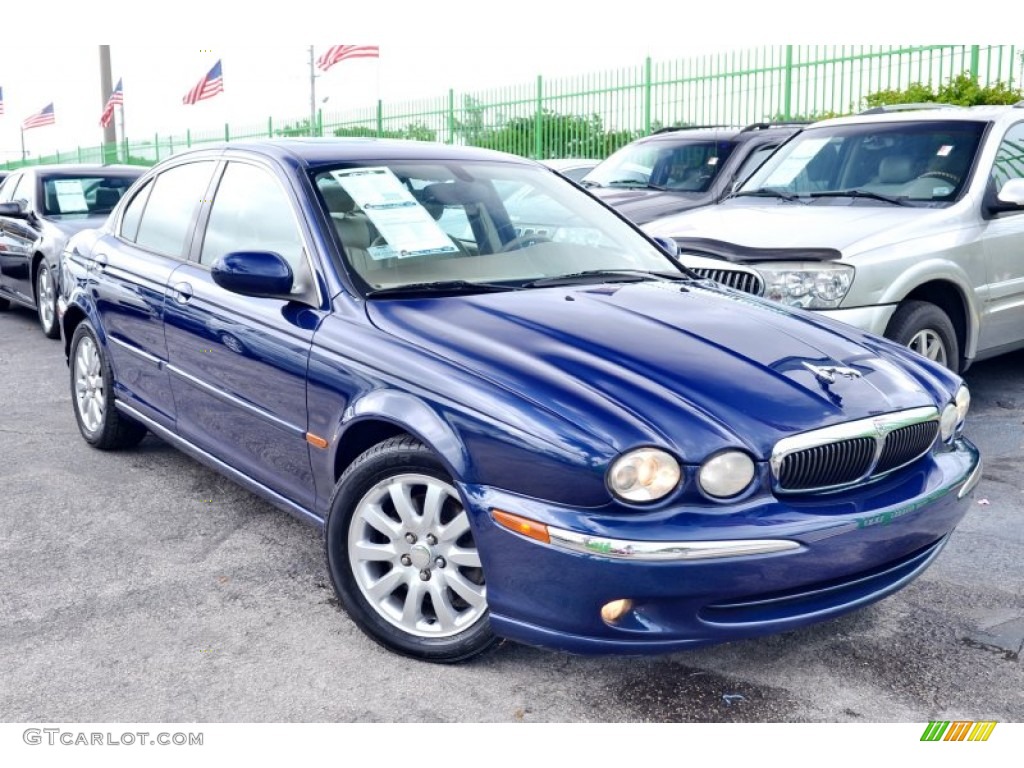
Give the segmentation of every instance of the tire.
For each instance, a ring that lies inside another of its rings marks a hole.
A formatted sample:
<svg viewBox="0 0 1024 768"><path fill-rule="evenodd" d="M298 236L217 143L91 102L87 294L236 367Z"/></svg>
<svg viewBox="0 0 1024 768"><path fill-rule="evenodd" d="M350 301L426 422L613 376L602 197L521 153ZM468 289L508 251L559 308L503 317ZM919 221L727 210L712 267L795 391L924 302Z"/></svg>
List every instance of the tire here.
<svg viewBox="0 0 1024 768"><path fill-rule="evenodd" d="M373 640L399 654L434 663L455 663L480 655L500 642L490 629L482 567L463 504L442 464L421 442L409 437L394 437L375 446L359 456L343 474L334 490L325 527L325 547L328 570L339 600L358 627Z"/></svg>
<svg viewBox="0 0 1024 768"><path fill-rule="evenodd" d="M35 287L35 293L38 319L44 334L47 338L56 339L61 335L57 316L57 307L56 303L57 297L56 282L50 269L44 260L40 264L36 274Z"/></svg>
<svg viewBox="0 0 1024 768"><path fill-rule="evenodd" d="M959 372L960 364L960 352L955 329L947 314L937 306L931 303L922 301L907 301L899 306L891 320L885 335L889 338L909 348L927 358L940 363L954 372Z"/></svg>
<svg viewBox="0 0 1024 768"><path fill-rule="evenodd" d="M93 447L104 450L122 449L136 446L144 437L147 431L144 426L119 413L114 405L112 372L97 339L95 332L86 320L76 327L71 341L69 361L71 393L74 413L82 436Z"/></svg>

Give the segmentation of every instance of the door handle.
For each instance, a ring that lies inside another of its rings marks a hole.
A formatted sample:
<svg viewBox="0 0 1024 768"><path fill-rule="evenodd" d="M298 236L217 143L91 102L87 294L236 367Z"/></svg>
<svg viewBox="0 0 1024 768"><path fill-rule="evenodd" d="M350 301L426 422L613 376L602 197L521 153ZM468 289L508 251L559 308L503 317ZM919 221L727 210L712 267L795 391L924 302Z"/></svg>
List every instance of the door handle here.
<svg viewBox="0 0 1024 768"><path fill-rule="evenodd" d="M92 259L94 265L97 270L102 271L108 264L108 258L106 254L102 253L94 253Z"/></svg>
<svg viewBox="0 0 1024 768"><path fill-rule="evenodd" d="M186 304L193 296L193 289L190 283L184 282L180 282L171 287L171 294L175 301L180 304Z"/></svg>

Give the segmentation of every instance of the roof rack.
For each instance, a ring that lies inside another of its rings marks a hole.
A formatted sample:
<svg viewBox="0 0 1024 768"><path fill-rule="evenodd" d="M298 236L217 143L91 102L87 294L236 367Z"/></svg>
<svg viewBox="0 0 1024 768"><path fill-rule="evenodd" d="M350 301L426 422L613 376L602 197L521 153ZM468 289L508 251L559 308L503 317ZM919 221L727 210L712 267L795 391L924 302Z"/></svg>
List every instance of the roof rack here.
<svg viewBox="0 0 1024 768"><path fill-rule="evenodd" d="M741 132L745 132L759 130L763 130L776 127L781 127L805 125L809 125L813 121L805 120L793 120L791 121L783 121L761 122L753 123L743 128Z"/></svg>
<svg viewBox="0 0 1024 768"><path fill-rule="evenodd" d="M662 127L652 132L653 135L669 132L687 130L689 130L723 128L735 128L737 126L721 124L710 124L706 125L689 125Z"/></svg>
<svg viewBox="0 0 1024 768"><path fill-rule="evenodd" d="M858 114L862 115L881 114L895 112L922 110L947 109L964 109L958 105L935 102L925 102L923 103L916 103L883 105L863 110Z"/></svg>

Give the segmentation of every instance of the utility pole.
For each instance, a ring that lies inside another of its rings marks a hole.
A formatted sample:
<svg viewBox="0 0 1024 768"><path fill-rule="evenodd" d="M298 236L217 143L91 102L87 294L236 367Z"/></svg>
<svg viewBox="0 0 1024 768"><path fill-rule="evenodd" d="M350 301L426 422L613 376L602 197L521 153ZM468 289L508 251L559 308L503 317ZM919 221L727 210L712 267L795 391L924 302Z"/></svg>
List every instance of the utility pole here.
<svg viewBox="0 0 1024 768"><path fill-rule="evenodd" d="M105 108L106 104L112 93L113 88L110 59L110 45L99 45L101 91L101 110ZM103 152L104 162L109 163L116 159L116 128L115 123L112 119L103 129L104 133L103 142Z"/></svg>

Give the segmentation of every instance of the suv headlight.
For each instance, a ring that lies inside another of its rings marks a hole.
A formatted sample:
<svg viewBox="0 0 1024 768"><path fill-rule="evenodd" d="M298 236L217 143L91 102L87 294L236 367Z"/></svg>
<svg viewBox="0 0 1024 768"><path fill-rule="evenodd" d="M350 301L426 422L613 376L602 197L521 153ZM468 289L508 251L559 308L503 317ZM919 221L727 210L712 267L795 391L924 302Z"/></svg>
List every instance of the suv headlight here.
<svg viewBox="0 0 1024 768"><path fill-rule="evenodd" d="M832 309L838 307L852 285L855 270L851 265L836 263L808 263L804 262L774 266L754 265L755 269L763 276L765 284L764 296L781 303L806 309Z"/></svg>
<svg viewBox="0 0 1024 768"><path fill-rule="evenodd" d="M642 448L625 453L615 460L608 471L607 478L608 485L615 495L625 500L633 502L644 502L658 500L674 490L682 478L682 472L676 459L664 451L653 448Z"/></svg>

